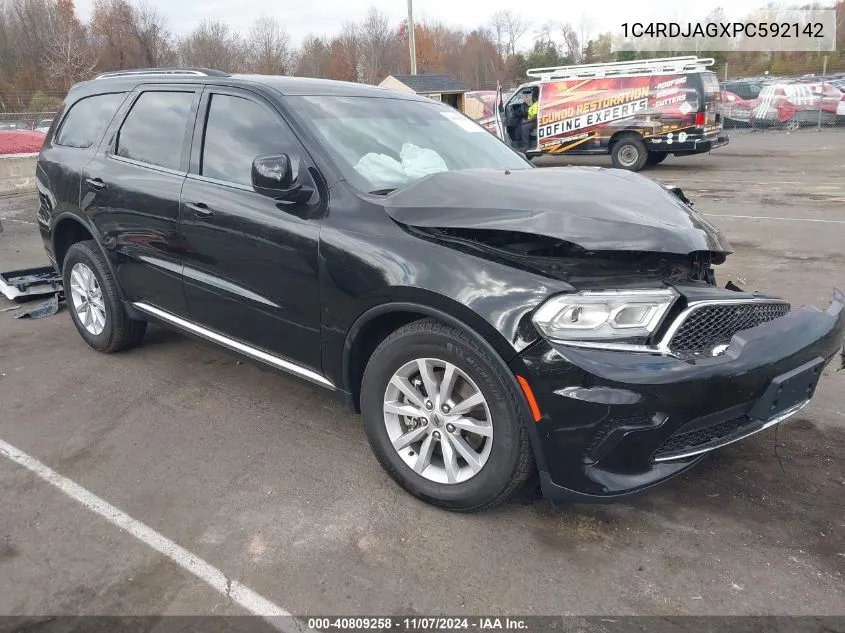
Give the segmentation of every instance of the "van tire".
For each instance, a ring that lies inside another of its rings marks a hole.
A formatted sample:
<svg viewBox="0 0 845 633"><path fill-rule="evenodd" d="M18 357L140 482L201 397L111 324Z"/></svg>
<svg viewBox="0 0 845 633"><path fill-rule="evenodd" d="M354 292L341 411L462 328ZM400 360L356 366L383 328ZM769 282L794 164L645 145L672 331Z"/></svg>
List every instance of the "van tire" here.
<svg viewBox="0 0 845 633"><path fill-rule="evenodd" d="M612 163L614 168L632 171L640 171L646 163L648 156L648 152L644 143L641 139L635 136L624 136L613 143L611 150Z"/></svg>
<svg viewBox="0 0 845 633"><path fill-rule="evenodd" d="M667 158L669 154L666 152L653 152L649 151L647 155L646 165L657 165L663 162Z"/></svg>

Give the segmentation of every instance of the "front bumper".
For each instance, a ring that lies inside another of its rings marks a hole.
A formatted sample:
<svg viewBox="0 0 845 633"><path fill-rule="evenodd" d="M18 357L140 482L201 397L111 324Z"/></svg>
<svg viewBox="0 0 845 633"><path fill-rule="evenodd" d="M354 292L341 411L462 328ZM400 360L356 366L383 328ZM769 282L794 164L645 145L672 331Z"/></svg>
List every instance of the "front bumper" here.
<svg viewBox="0 0 845 633"><path fill-rule="evenodd" d="M577 348L540 340L513 361L512 371L527 378L540 407L542 419L532 427L532 437L544 494L555 501L607 501L647 489L693 466L709 452L767 428L798 412L813 396L814 383L787 408L767 417L766 413L781 379L798 373L817 380L824 366L841 350L845 333L845 297L837 290L828 310L807 306L764 324L735 334L724 354L692 362L664 354Z"/></svg>

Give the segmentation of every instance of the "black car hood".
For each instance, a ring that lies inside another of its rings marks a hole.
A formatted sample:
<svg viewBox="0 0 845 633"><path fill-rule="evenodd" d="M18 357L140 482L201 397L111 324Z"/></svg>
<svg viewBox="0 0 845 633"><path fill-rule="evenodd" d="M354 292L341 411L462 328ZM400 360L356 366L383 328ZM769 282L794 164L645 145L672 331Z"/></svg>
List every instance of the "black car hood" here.
<svg viewBox="0 0 845 633"><path fill-rule="evenodd" d="M532 168L508 171L500 169L463 170L433 174L387 196L383 203L389 216L400 224L423 228L500 230L528 233L564 240L591 251L623 250L686 254L697 251L730 254L731 248L724 236L702 216L663 186L639 174L623 170L585 167L562 167L558 168Z"/></svg>

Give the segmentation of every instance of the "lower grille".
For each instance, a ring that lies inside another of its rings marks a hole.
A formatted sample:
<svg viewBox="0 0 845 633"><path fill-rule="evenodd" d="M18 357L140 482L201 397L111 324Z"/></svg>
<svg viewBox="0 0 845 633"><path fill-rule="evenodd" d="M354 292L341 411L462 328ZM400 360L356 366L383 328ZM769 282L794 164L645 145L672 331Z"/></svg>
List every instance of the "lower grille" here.
<svg viewBox="0 0 845 633"><path fill-rule="evenodd" d="M715 346L727 344L736 333L755 327L786 315L790 312L790 304L783 302L751 302L747 303L706 304L692 310L673 335L669 343L669 350L683 358L710 357Z"/></svg>
<svg viewBox="0 0 845 633"><path fill-rule="evenodd" d="M746 415L741 416L706 427L686 432L677 433L669 437L660 447L653 457L665 459L673 455L679 455L693 451L705 450L711 446L716 447L737 438L741 437L761 424L761 422Z"/></svg>
<svg viewBox="0 0 845 633"><path fill-rule="evenodd" d="M584 456L596 459L600 452L602 446L615 430L625 427L632 428L645 428L653 426L654 414L643 415L621 418L607 418L601 421L596 427L592 438L584 450Z"/></svg>

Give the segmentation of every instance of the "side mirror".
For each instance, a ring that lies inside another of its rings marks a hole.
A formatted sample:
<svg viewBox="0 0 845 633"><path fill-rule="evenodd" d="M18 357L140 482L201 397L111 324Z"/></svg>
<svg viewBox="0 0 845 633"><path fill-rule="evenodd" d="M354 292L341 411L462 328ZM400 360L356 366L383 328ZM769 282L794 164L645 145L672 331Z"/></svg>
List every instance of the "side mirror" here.
<svg viewBox="0 0 845 633"><path fill-rule="evenodd" d="M259 193L274 199L296 202L307 202L313 193L312 189L299 183L299 161L286 154L273 155L257 157L253 162L251 177L253 189Z"/></svg>

